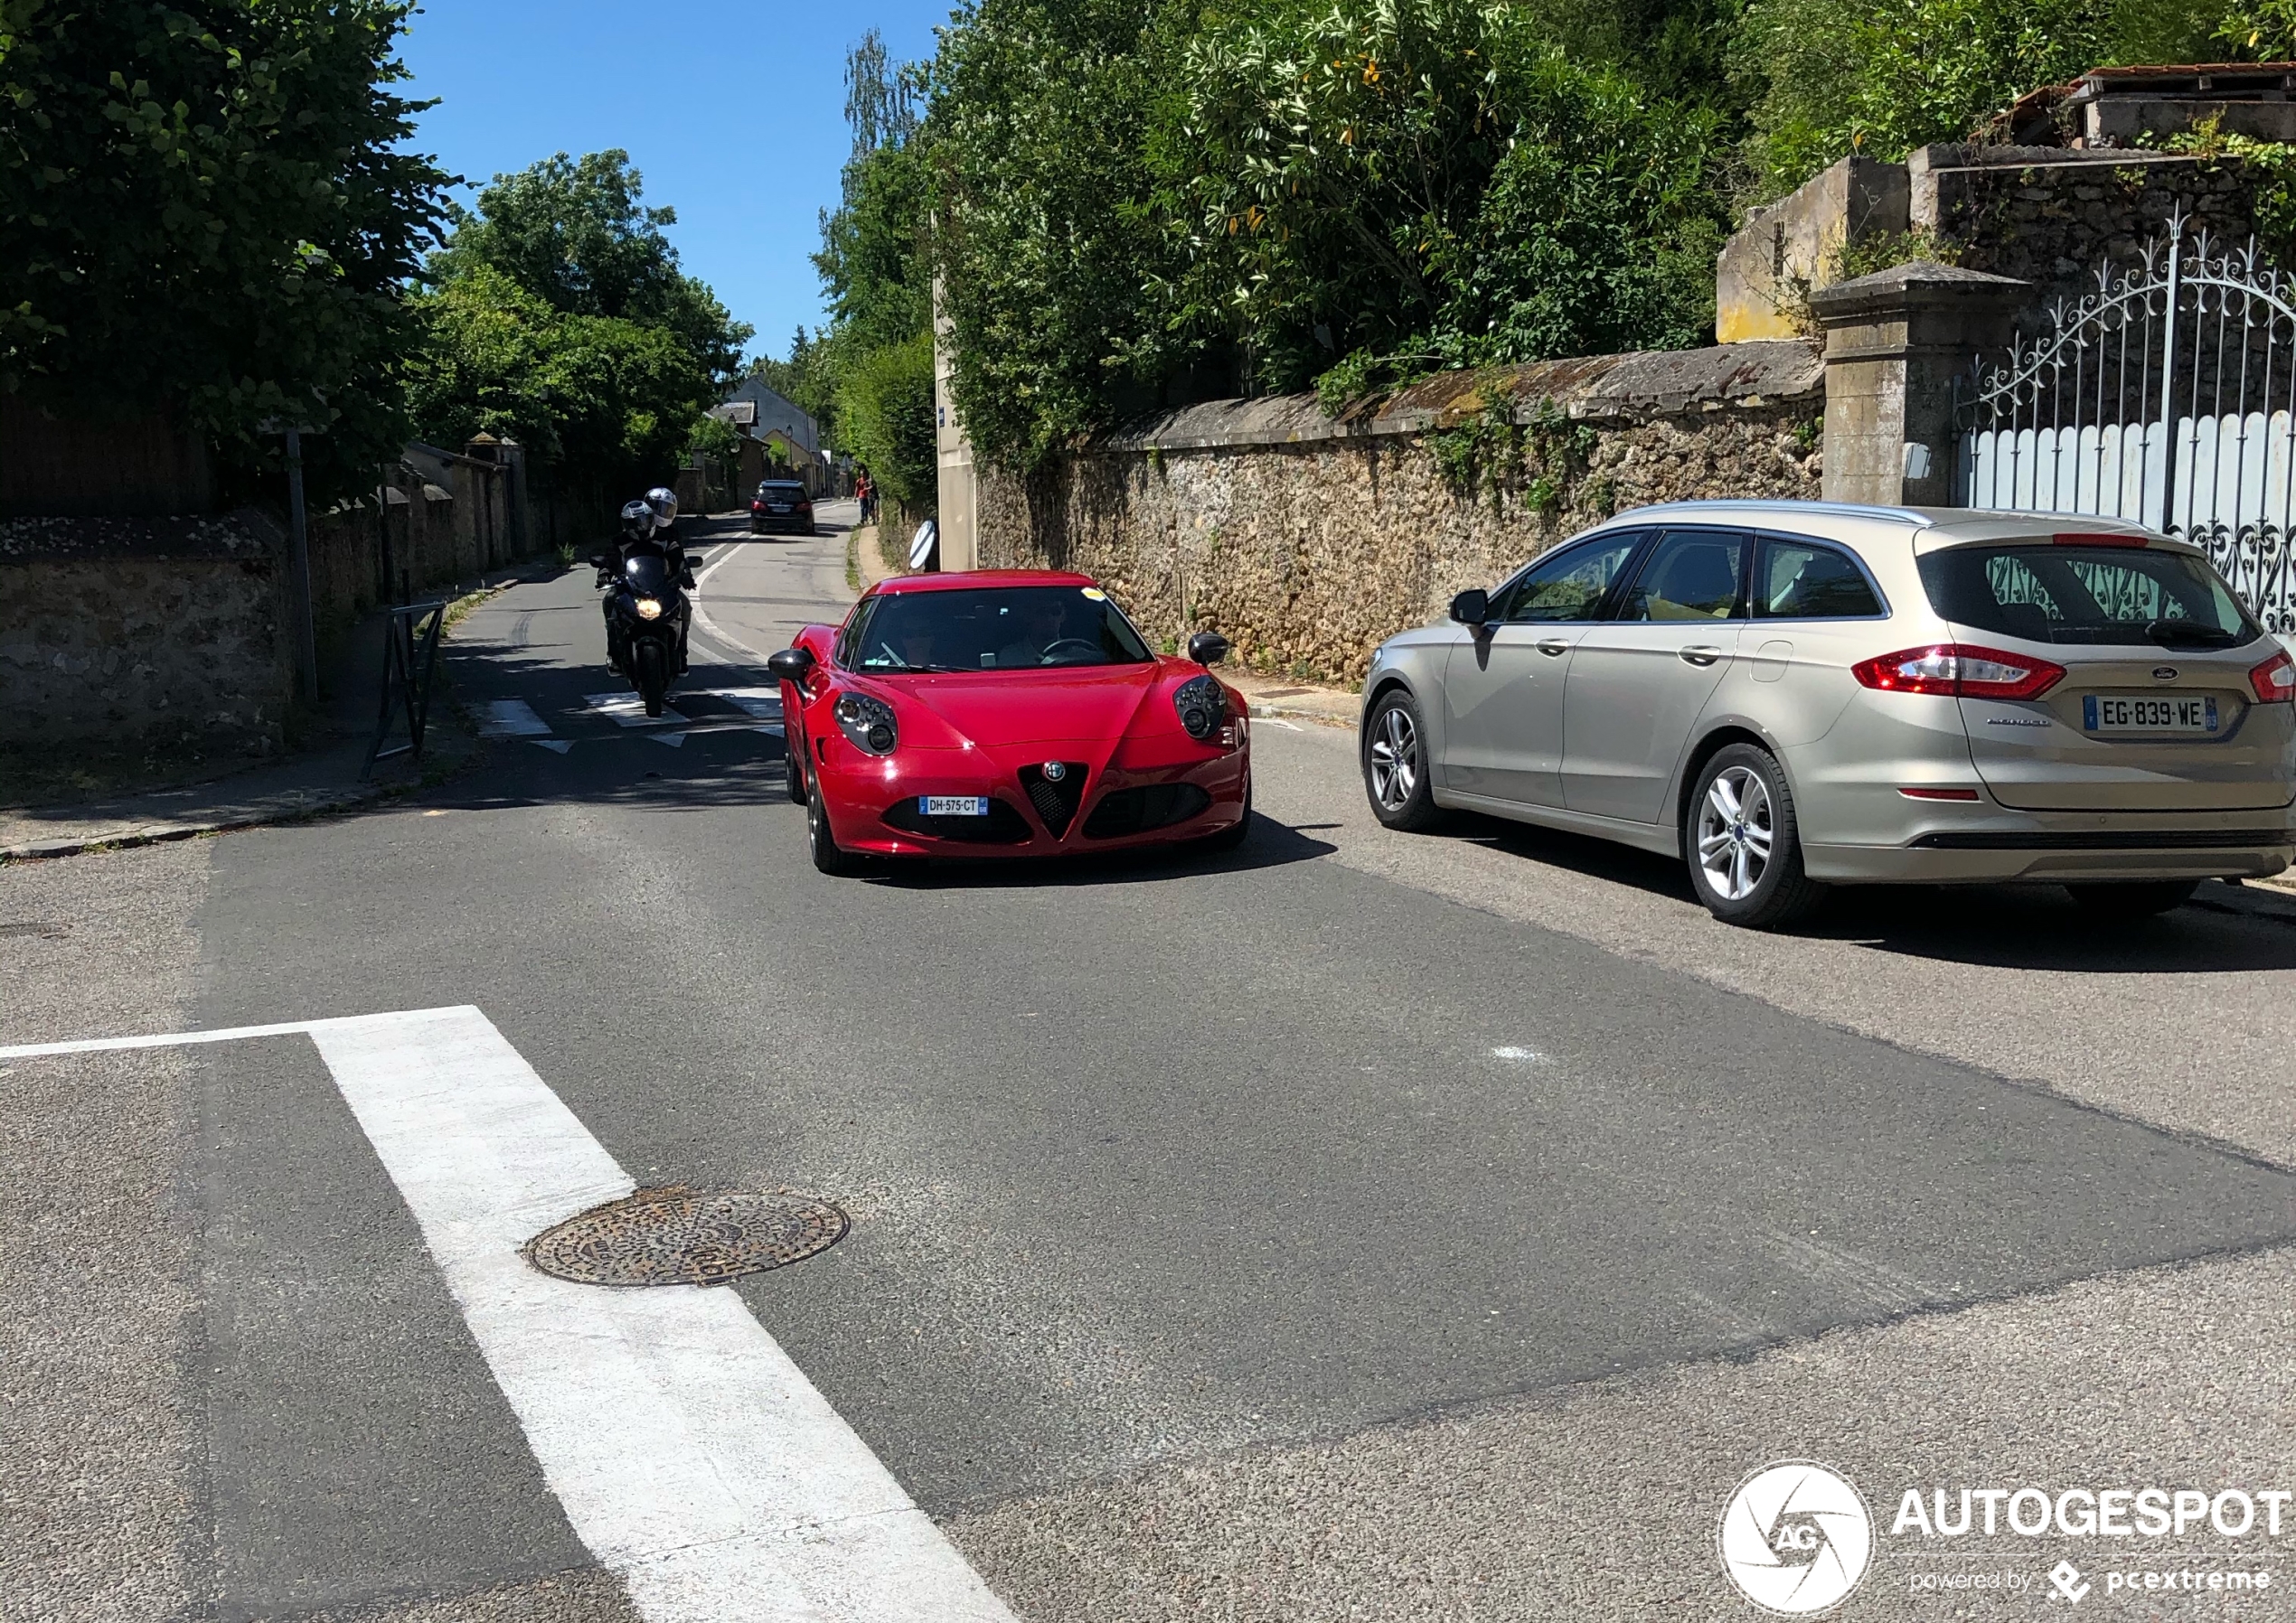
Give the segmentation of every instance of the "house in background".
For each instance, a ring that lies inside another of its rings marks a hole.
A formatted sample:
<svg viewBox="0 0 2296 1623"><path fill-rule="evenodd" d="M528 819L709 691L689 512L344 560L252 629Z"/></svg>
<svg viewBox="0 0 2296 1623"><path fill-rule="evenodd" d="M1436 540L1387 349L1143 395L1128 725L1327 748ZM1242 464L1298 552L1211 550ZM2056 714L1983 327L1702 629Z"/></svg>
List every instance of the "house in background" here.
<svg viewBox="0 0 2296 1623"><path fill-rule="evenodd" d="M833 476L828 457L823 450L817 424L810 416L757 378L748 379L710 412L741 436L739 474L743 498L774 463L786 468L790 475L803 479L813 495L828 494Z"/></svg>

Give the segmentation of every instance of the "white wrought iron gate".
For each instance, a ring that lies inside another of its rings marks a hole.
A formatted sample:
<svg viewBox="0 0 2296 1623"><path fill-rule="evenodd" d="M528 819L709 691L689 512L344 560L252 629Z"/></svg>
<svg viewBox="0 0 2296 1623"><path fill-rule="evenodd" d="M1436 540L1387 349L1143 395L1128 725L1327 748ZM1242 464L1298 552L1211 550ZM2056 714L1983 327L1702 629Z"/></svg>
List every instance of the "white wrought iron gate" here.
<svg viewBox="0 0 2296 1623"><path fill-rule="evenodd" d="M2220 252L2206 232L2188 232L2181 218L2135 264L2098 267L2094 292L2055 305L2043 330L1995 363L1981 362L1960 394L1957 501L1969 506L2126 517L2202 544L2260 621L2273 633L2296 633L2296 579L2291 579L2289 527L2296 496L2296 278L2262 261L2253 242L2237 252Z"/></svg>

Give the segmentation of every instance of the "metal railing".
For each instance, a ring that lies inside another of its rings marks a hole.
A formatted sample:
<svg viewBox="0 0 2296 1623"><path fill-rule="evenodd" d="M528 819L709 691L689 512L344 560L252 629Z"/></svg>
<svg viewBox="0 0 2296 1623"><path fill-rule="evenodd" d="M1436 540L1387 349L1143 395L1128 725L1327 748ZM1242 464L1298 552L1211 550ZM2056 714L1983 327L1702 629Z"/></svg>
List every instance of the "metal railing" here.
<svg viewBox="0 0 2296 1623"><path fill-rule="evenodd" d="M2291 577L2289 528L2296 497L2296 278L2263 260L2254 242L2227 252L2178 216L2135 263L2097 267L2094 290L2076 300L2057 300L2040 331L1990 364L1982 361L1957 392L1956 499L1964 505L2125 517L2201 544L2268 630L2296 632L2296 577Z"/></svg>
<svg viewBox="0 0 2296 1623"><path fill-rule="evenodd" d="M423 752L438 652L447 605L443 600L394 607L385 611L382 685L376 728L361 775L367 779L380 762L408 755L419 761ZM405 741L389 745L396 724L404 721Z"/></svg>

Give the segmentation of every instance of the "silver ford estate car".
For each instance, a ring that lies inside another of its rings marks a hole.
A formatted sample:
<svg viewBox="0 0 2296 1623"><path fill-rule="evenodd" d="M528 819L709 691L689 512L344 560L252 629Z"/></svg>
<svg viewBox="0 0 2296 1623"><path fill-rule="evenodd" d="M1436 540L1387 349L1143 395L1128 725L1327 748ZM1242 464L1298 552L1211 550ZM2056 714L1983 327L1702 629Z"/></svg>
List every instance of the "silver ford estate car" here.
<svg viewBox="0 0 2296 1623"><path fill-rule="evenodd" d="M1400 634L1379 648L1365 682L1360 754L1372 810L1388 827L1424 830L1454 807L1604 837L1685 859L1698 896L1719 919L1765 929L1795 919L1832 884L2053 881L2097 911L2131 916L2177 906L2204 877L2272 876L2296 859L2296 661L2254 621L2198 549L2116 520L2026 513L1748 501L1686 502L1631 511L1541 555L1493 590L1463 592L1445 623Z"/></svg>

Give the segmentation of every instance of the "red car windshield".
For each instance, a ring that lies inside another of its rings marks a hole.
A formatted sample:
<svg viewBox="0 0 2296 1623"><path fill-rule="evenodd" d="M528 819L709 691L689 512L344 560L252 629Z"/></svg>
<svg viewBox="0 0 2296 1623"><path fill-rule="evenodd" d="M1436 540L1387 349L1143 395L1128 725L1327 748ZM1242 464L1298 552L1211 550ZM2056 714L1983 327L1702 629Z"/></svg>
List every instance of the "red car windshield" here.
<svg viewBox="0 0 2296 1623"><path fill-rule="evenodd" d="M1099 588L1062 586L900 592L881 595L866 603L842 638L838 661L848 668L872 672L1000 671L1147 662L1153 658L1141 637L1113 602Z"/></svg>

